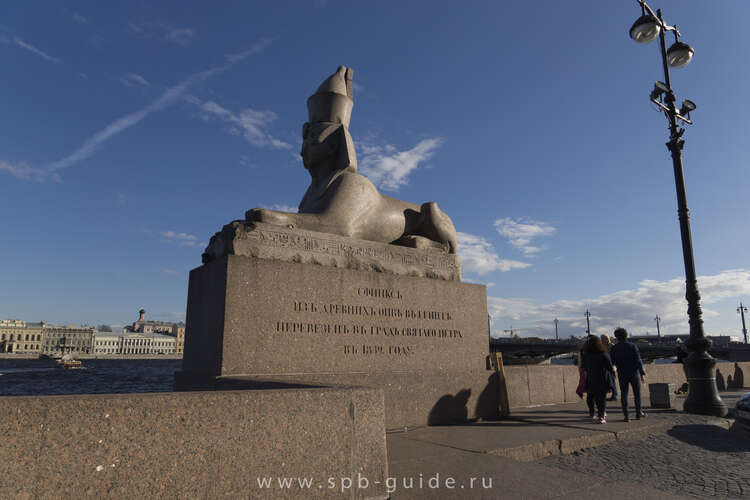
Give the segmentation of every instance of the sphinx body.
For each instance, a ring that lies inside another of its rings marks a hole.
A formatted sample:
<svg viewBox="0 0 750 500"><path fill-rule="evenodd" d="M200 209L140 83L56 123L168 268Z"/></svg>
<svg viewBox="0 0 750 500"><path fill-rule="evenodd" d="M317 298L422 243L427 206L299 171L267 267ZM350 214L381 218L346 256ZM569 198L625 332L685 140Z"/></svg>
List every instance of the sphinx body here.
<svg viewBox="0 0 750 500"><path fill-rule="evenodd" d="M311 183L299 205L298 214L258 208L246 212L246 220L255 221L373 241L416 247L432 247L441 248L450 253L456 253L456 231L450 218L432 201L418 205L380 194L369 179L357 173L356 153L348 128L352 107L352 70L342 66L322 84L316 93L308 99L309 121L303 125L303 143L301 151L304 165L311 175Z"/></svg>

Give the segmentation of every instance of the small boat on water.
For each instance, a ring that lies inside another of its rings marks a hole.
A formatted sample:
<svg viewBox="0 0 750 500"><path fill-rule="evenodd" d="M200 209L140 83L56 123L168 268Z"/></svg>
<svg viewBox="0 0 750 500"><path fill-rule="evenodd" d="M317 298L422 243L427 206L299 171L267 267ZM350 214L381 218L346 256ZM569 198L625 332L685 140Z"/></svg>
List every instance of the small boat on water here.
<svg viewBox="0 0 750 500"><path fill-rule="evenodd" d="M68 355L67 355L57 360L58 367L65 369L83 369L85 368L80 360L77 360Z"/></svg>

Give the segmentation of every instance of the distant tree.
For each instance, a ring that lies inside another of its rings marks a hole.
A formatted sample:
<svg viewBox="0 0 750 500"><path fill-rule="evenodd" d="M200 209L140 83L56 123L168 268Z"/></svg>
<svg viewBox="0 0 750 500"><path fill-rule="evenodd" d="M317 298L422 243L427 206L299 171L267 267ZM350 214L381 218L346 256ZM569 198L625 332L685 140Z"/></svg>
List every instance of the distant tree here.
<svg viewBox="0 0 750 500"><path fill-rule="evenodd" d="M108 325L98 325L97 327L97 331L106 332L112 332L112 328Z"/></svg>

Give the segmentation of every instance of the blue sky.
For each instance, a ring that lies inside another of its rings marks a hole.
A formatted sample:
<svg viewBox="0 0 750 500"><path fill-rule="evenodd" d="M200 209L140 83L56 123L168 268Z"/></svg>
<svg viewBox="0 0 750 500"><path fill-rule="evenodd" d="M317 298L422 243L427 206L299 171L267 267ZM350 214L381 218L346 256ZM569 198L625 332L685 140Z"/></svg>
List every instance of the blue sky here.
<svg viewBox="0 0 750 500"><path fill-rule="evenodd" d="M0 274L0 316L47 322L126 325L143 306L151 319L184 319L188 271L200 264L200 253L211 235L251 207L296 207L309 181L298 155L306 99L339 64L354 68L355 104L350 128L362 171L389 195L414 202L437 201L458 229L465 281L486 283L494 331L523 327L525 335L553 336L556 316L562 336L583 334L587 307L599 334L622 324L636 334L655 333L658 313L663 333L688 333L684 277L673 173L667 147L667 122L647 100L654 81L662 78L658 44L638 45L628 38L629 27L641 13L636 1L520 2L335 2L298 2L5 2L0 9L0 59L5 70L0 85L3 132L0 136ZM750 73L743 35L750 5L741 0L720 3L666 0L652 3L697 51L690 66L671 72L678 99L689 98L698 104L685 138L684 162L697 271L707 333L740 335L739 300L750 302L746 197L749 144L744 108Z"/></svg>

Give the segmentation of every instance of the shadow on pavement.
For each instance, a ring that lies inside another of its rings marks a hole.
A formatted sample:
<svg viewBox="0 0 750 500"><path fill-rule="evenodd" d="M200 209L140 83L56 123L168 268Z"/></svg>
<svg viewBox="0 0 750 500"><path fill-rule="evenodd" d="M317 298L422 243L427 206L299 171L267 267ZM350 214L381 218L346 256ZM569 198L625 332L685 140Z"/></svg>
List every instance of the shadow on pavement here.
<svg viewBox="0 0 750 500"><path fill-rule="evenodd" d="M678 425L667 431L667 434L688 444L700 447L710 451L721 452L750 452L750 439L743 439L736 434L720 427L713 425L692 424L690 425Z"/></svg>

